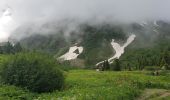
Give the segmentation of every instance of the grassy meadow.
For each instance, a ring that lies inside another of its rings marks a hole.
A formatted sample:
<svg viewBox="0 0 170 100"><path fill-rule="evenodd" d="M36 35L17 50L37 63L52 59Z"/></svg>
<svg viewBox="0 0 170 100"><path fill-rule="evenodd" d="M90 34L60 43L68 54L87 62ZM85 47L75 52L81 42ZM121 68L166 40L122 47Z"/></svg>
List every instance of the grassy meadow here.
<svg viewBox="0 0 170 100"><path fill-rule="evenodd" d="M94 70L71 70L67 72L65 72L65 86L62 91L55 91L51 93L41 93L43 94L32 93L26 90L21 89L14 86L3 85L3 83L1 83L0 88L0 100L134 100L139 99L139 100L169 100L170 98L169 90L170 88L170 74L166 74L158 76L153 76L147 71L123 71L119 72L109 71L101 72L97 72ZM160 96L162 92L158 92L151 94L144 99L140 98L146 91L147 93L147 89L156 89L160 90L161 89L166 90L165 94L169 94L164 96ZM159 96L159 98L158 99L154 99L152 98L157 98Z"/></svg>

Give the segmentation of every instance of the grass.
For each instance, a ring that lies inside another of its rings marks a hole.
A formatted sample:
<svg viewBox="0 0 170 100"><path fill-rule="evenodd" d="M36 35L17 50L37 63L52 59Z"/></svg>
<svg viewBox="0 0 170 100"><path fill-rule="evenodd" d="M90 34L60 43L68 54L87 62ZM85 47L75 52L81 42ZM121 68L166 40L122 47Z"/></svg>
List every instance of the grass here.
<svg viewBox="0 0 170 100"><path fill-rule="evenodd" d="M13 98L19 100L21 100L21 96L22 97L26 100L36 99L37 100L89 100L132 100L138 98L146 88L155 89L155 88L160 89L166 89L166 90L170 89L170 75L154 76L153 76L147 73L150 73L146 71L127 71L115 72L111 71L101 72L97 72L93 70L71 70L65 73L66 76L65 85L64 90L60 91L55 91L51 93L45 93L41 94L31 93L25 90L11 86L7 86L1 85L0 88L0 97L5 95L6 98L11 98L8 100L13 100ZM7 91L13 91L11 92L7 93L9 92Z"/></svg>
<svg viewBox="0 0 170 100"><path fill-rule="evenodd" d="M110 72L112 71L104 72L98 72L90 70L72 70L67 73L65 88L66 89L61 92L56 91L52 93L46 94L41 94L38 96L38 100L42 100L43 99L48 100L52 99L57 100L57 98L60 99L68 100L72 99L81 100L132 100L139 96L145 88L155 88L170 89L170 80L169 76L153 76L146 74L148 72L140 72L136 71L130 72L126 71L120 72Z"/></svg>
<svg viewBox="0 0 170 100"><path fill-rule="evenodd" d="M36 95L27 91L28 90L24 90L20 88L13 86L4 85L0 85L0 100L33 100L31 99L35 98Z"/></svg>

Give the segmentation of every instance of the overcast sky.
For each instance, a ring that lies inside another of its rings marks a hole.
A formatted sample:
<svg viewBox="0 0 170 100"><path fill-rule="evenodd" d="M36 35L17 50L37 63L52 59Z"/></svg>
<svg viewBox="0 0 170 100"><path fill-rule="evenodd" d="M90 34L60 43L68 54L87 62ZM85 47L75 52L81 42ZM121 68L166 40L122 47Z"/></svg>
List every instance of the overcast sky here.
<svg viewBox="0 0 170 100"><path fill-rule="evenodd" d="M15 20L19 23L25 22L28 21L40 20L44 19L53 18L59 19L67 17L78 18L83 20L85 19L89 19L93 17L98 17L96 18L103 19L108 18L113 20L128 21L135 21L152 19L154 20L159 19L166 20L170 20L170 0L1 0L0 3L0 9L2 10L8 6L12 8L13 12L13 16Z"/></svg>
<svg viewBox="0 0 170 100"><path fill-rule="evenodd" d="M91 20L92 22L94 21L90 19L94 19L98 21L106 21L110 22L110 21L131 22L141 22L147 20L161 20L170 21L170 0L0 0L0 20L3 19L8 19L4 16L3 15L4 9L10 8L11 9L13 25L5 25L4 27L4 24L0 23L0 40L1 42L2 38L6 37L12 32L8 31L14 29L14 27L19 26L26 23L34 23L46 21L51 20L58 20L62 19L69 18L77 19L81 21L87 21ZM3 32L3 37L2 35Z"/></svg>

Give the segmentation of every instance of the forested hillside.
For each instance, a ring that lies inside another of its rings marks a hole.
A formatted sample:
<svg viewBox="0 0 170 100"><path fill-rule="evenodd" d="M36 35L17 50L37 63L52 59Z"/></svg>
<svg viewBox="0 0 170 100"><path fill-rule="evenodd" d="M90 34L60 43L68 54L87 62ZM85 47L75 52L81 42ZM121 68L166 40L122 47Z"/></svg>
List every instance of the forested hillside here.
<svg viewBox="0 0 170 100"><path fill-rule="evenodd" d="M111 43L112 39L113 39L121 45L126 42L126 40L130 34L135 34L136 36L135 41L131 44L125 50L125 54L122 55L120 60L122 61L122 65L127 67L132 65L133 69L140 69L144 67L145 66L156 66L160 65L164 53L168 53L169 55L170 41L170 28L169 30L170 24L162 21L150 22L152 21L148 22L144 23L146 24L141 23L125 24L116 24L118 25L102 23L104 24L93 25L85 23L81 24L77 27L77 30L74 30L70 31L70 35L66 36L64 28L62 27L60 31L56 31L55 33L47 35L39 33L32 35L20 40L21 45L24 47L31 50L33 49L41 51L46 52L52 55L55 55L56 58L62 55L68 51L70 46L77 44L84 47L84 49L83 53L78 56L78 58L84 60L85 62L86 67L90 67L92 68L96 63L100 61L105 60L114 55L114 50L111 45ZM45 28L49 28L49 26L47 27L42 27Z"/></svg>

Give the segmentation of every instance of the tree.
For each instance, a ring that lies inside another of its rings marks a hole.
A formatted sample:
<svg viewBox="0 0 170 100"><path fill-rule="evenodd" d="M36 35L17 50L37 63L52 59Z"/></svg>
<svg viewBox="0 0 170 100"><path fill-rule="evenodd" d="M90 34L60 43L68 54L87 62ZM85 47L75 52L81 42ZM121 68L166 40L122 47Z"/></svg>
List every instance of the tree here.
<svg viewBox="0 0 170 100"><path fill-rule="evenodd" d="M127 63L128 72L129 71L131 71L132 70L129 63Z"/></svg>
<svg viewBox="0 0 170 100"><path fill-rule="evenodd" d="M104 70L109 70L110 69L110 65L108 61L109 60L105 60L103 63Z"/></svg>
<svg viewBox="0 0 170 100"><path fill-rule="evenodd" d="M170 63L170 51L165 51L163 57L164 58L166 63L169 65Z"/></svg>
<svg viewBox="0 0 170 100"><path fill-rule="evenodd" d="M7 42L3 47L3 53L7 54L11 54L14 53L13 46L10 42Z"/></svg>
<svg viewBox="0 0 170 100"><path fill-rule="evenodd" d="M160 62L160 66L163 67L165 68L163 69L168 69L169 70L170 69L169 64L170 66L170 53L168 51L164 51L163 56L162 54L162 58Z"/></svg>
<svg viewBox="0 0 170 100"><path fill-rule="evenodd" d="M13 48L14 48L14 52L17 53L22 51L22 48L19 42L15 44Z"/></svg>
<svg viewBox="0 0 170 100"><path fill-rule="evenodd" d="M5 42L7 43L3 43L0 47L0 54L14 54L22 51L23 50L19 42L14 45L13 45L9 42Z"/></svg>
<svg viewBox="0 0 170 100"><path fill-rule="evenodd" d="M115 59L113 64L112 67L114 68L111 68L115 71L121 71L120 59L119 61L119 59Z"/></svg>

